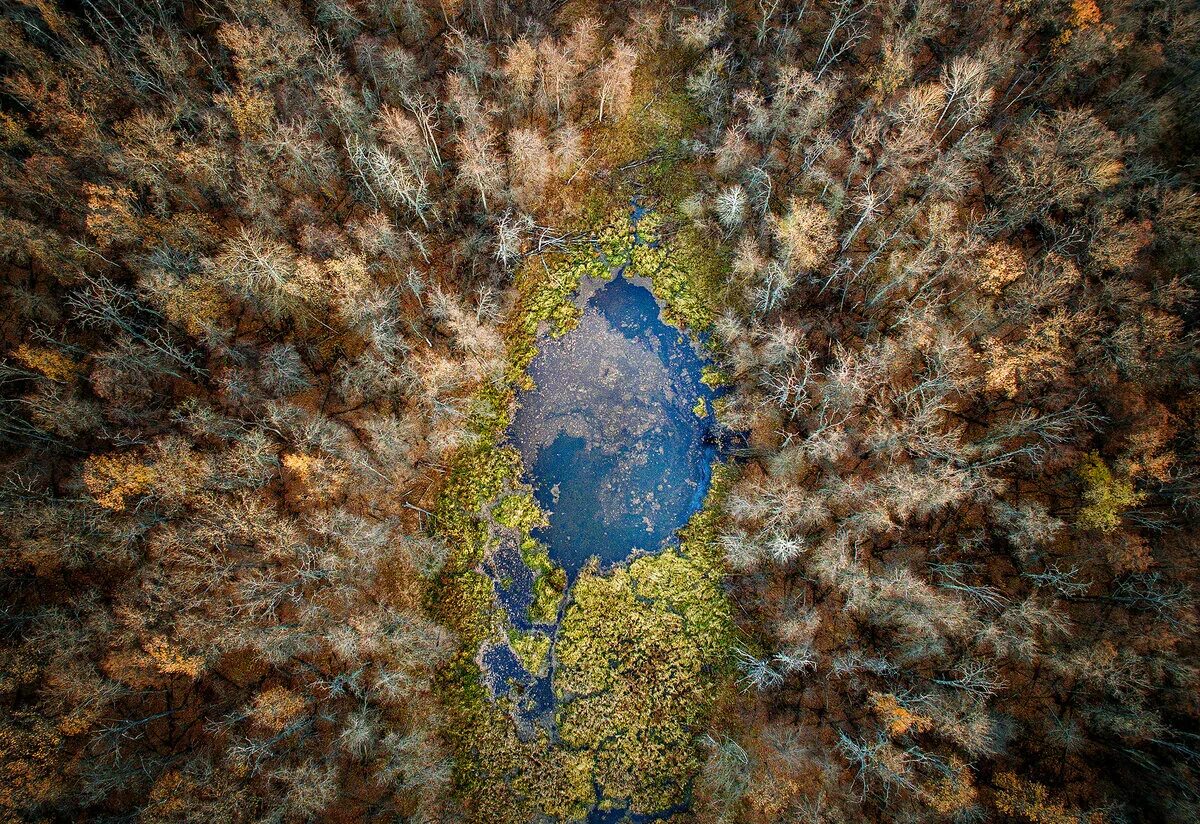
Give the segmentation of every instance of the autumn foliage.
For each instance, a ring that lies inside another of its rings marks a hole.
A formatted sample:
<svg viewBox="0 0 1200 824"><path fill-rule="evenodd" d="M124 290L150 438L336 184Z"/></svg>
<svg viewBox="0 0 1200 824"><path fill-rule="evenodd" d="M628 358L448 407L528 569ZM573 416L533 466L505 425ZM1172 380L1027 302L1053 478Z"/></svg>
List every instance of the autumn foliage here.
<svg viewBox="0 0 1200 824"><path fill-rule="evenodd" d="M650 210L663 246L638 250L676 320L705 340L736 476L709 526L718 550L710 594L737 618L733 640L693 667L723 686L713 717L686 716L686 736L654 751L620 751L611 764L671 763L669 796L689 799L679 818L707 822L1184 822L1200 818L1200 720L1196 609L1200 458L1196 324L1200 222L1195 163L1200 16L1183 0L869 0L655 3L385 0L164 0L160 2L14 0L0 10L0 635L0 821L466 821L473 815L439 686L461 640L435 620L439 575L453 552L428 523L451 463L481 444L479 421L533 344L512 331L517 272L592 243L594 226L638 203ZM631 728L684 702L649 703L630 693ZM623 633L586 611L580 646ZM668 648L673 611L643 634ZM624 741L597 727L585 739L612 750Z"/></svg>

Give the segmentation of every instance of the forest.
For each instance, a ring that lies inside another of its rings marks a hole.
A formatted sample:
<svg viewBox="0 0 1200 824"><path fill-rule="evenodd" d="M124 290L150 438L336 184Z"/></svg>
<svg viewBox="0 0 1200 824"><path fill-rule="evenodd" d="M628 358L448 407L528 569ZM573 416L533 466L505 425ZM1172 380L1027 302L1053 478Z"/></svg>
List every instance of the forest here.
<svg viewBox="0 0 1200 824"><path fill-rule="evenodd" d="M1200 5L1176 0L0 0L0 822L397 822L1137 824L1200 822L1200 168Z"/></svg>

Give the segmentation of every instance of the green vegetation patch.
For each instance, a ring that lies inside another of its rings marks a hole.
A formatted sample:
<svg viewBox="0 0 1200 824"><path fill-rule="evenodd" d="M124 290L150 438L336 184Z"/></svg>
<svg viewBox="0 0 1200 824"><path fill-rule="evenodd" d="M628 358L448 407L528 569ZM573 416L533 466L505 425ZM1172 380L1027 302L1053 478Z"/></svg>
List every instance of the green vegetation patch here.
<svg viewBox="0 0 1200 824"><path fill-rule="evenodd" d="M1080 465L1078 473L1084 484L1083 498L1085 502L1077 517L1077 524L1083 528L1110 532L1118 526L1125 511L1136 506L1144 500L1146 494L1136 490L1131 478L1115 475L1098 453L1092 452Z"/></svg>
<svg viewBox="0 0 1200 824"><path fill-rule="evenodd" d="M489 524L483 514L485 507L505 489L517 484L520 473L520 455L513 448L496 446L491 440L463 450L458 455L440 496L434 512L436 532L454 542L455 549L447 565L452 573L475 568L483 558L484 549L490 536Z"/></svg>
<svg viewBox="0 0 1200 824"><path fill-rule="evenodd" d="M456 790L464 803L465 820L482 824L501 822L525 822L546 816L559 820L581 819L595 801L593 756L589 753L573 751L557 746L542 730L526 741L520 737L504 703L490 701L477 677L472 681L464 678L459 685L459 699L451 708L447 731L456 752L455 777Z"/></svg>
<svg viewBox="0 0 1200 824"><path fill-rule="evenodd" d="M665 305L664 316L669 323L693 332L703 332L711 327L722 302L730 264L729 251L717 242L707 238L689 224L668 235L661 218L655 213L649 213L638 223L638 232L644 243L631 248L629 271L631 275L649 279L654 293Z"/></svg>
<svg viewBox="0 0 1200 824"><path fill-rule="evenodd" d="M492 514L496 521L504 526L526 532L538 526L544 526L548 523L545 513L541 510L533 496L527 489L502 497L493 509Z"/></svg>
<svg viewBox="0 0 1200 824"><path fill-rule="evenodd" d="M527 536L522 542L521 551L524 561L535 574L533 589L533 598L529 611L529 620L534 623L554 623L557 619L559 606L566 591L567 579L565 571L550 559L547 546Z"/></svg>
<svg viewBox="0 0 1200 824"><path fill-rule="evenodd" d="M558 715L559 734L566 745L595 755L595 778L605 798L629 804L632 811L648 813L680 803L699 764L693 732L707 713L731 638L732 624L719 569L672 548L657 555L643 556L604 575L593 566L582 571L572 590L572 599L559 630L555 687L561 703Z"/></svg>
<svg viewBox="0 0 1200 824"><path fill-rule="evenodd" d="M701 370L701 382L711 389L717 389L726 386L730 384L730 378L723 370L711 365L704 365Z"/></svg>
<svg viewBox="0 0 1200 824"><path fill-rule="evenodd" d="M539 631L525 632L510 630L509 635L510 646L526 671L538 677L544 676L548 670L549 656L551 640L545 633Z"/></svg>
<svg viewBox="0 0 1200 824"><path fill-rule="evenodd" d="M520 533L522 554L535 572L535 611L541 610L554 620L565 583L565 574L551 562L543 546L529 536L528 530L545 519L526 489L519 488L520 460L518 453L493 445L465 449L459 454L435 513L435 527L455 548L433 603L437 614L455 633L460 644L450 664L441 671L437 684L447 719L445 729L455 752L455 786L466 807L468 822L527 821L542 815L565 820L582 816L594 801L591 760L586 754L564 753L543 732L523 741L510 712L510 700L491 701L475 659L482 644L504 638L529 672L543 673L549 665L550 639L542 632L522 633L513 631L495 597L492 580L478 569L484 548L500 528Z"/></svg>

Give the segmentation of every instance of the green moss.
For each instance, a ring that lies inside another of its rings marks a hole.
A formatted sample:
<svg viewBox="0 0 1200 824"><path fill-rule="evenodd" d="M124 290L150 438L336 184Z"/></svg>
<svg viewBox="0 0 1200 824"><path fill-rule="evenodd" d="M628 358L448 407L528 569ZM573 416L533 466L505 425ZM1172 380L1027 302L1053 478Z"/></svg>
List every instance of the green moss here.
<svg viewBox="0 0 1200 824"><path fill-rule="evenodd" d="M603 575L593 565L580 573L558 633L556 689L562 700L558 719L560 735L568 746L595 754L595 777L606 797L629 803L634 811L649 812L680 802L699 763L693 733L731 679L730 651L735 633L729 603L722 586L724 566L715 538L719 506L733 481L733 471L719 465L705 506L680 533L680 548L640 557Z"/></svg>
<svg viewBox="0 0 1200 824"><path fill-rule="evenodd" d="M464 805L464 820L481 824L501 822L524 822L546 817L556 820L581 819L595 800L593 781L594 759L590 753L570 751L554 745L544 733L524 742L517 735L512 720L499 704L489 701L482 686L462 690L463 700L452 706L446 729L457 753L455 777L456 790Z"/></svg>
<svg viewBox="0 0 1200 824"><path fill-rule="evenodd" d="M696 402L693 407L692 411L697 417L702 419L708 417L708 412L706 403L704 397L698 397Z"/></svg>
<svg viewBox="0 0 1200 824"><path fill-rule="evenodd" d="M595 754L596 780L605 797L627 802L635 812L653 812L680 802L700 762L692 733L710 707L732 632L732 621L719 576L707 562L670 549L658 555L644 556L607 574L600 574L594 566L582 571L572 590L572 601L559 628L555 688L561 699L558 720L560 736L568 746Z"/></svg>
<svg viewBox="0 0 1200 824"><path fill-rule="evenodd" d="M710 365L704 365L701 370L701 382L713 390L729 385L729 376L717 367Z"/></svg>
<svg viewBox="0 0 1200 824"><path fill-rule="evenodd" d="M438 612L441 618L453 628L460 641L460 652L469 652L468 659L473 658L474 650L492 634L493 620L496 610L491 579L473 568L452 576L440 590Z"/></svg>
<svg viewBox="0 0 1200 824"><path fill-rule="evenodd" d="M557 620L558 608L566 589L567 579L564 571L550 559L548 551L545 545L527 536L521 543L522 558L535 575L533 586L533 598L529 611L529 621L536 623L553 623Z"/></svg>
<svg viewBox="0 0 1200 824"><path fill-rule="evenodd" d="M526 671L539 677L544 676L548 669L548 660L550 648L550 638L540 631L522 632L515 630L509 630L509 637L510 646Z"/></svg>
<svg viewBox="0 0 1200 824"><path fill-rule="evenodd" d="M716 541L717 527L725 501L738 477L738 470L736 466L724 462L714 466L709 488L704 505L679 532L681 546L688 556L705 559L705 563L715 568L720 568L723 561L723 553Z"/></svg>
<svg viewBox="0 0 1200 824"><path fill-rule="evenodd" d="M567 580L565 573L561 568L555 567L550 573L539 576L534 583L534 596L529 612L529 617L532 622L539 623L552 623L557 620L558 610L566 590Z"/></svg>
<svg viewBox="0 0 1200 824"><path fill-rule="evenodd" d="M630 274L650 279L655 294L665 306L664 314L669 322L694 332L703 332L710 328L716 317L716 307L722 303L730 269L730 251L719 244L707 238L689 224L669 237L664 233L660 216L650 214L639 223L639 232L648 244L632 248ZM656 240L657 246L648 245Z"/></svg>
<svg viewBox="0 0 1200 824"><path fill-rule="evenodd" d="M434 528L440 534L454 541L457 549L449 560L448 566L453 571L474 568L482 559L489 532L485 519L481 515L486 504L493 500L506 486L515 483L520 471L520 455L512 448L496 446L493 441L485 441L460 453L457 457L434 510Z"/></svg>
<svg viewBox="0 0 1200 824"><path fill-rule="evenodd" d="M492 515L501 525L526 532L537 526L543 526L548 523L545 514L528 491L523 491L503 496L492 510Z"/></svg>
<svg viewBox="0 0 1200 824"><path fill-rule="evenodd" d="M635 241L635 233L627 215L622 214L619 220L612 222L596 234L594 241L599 251L600 259L604 261L607 270L611 271L628 260Z"/></svg>

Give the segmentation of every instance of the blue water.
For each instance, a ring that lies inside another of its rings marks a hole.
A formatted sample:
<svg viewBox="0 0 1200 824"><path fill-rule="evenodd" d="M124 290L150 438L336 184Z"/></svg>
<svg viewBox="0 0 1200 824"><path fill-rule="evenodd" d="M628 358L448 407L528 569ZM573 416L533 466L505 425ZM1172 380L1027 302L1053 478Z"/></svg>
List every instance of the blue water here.
<svg viewBox="0 0 1200 824"><path fill-rule="evenodd" d="M704 361L687 338L661 320L659 306L649 290L619 275L598 288L587 301L578 326L562 338L544 340L529 372L537 388L522 394L509 436L521 453L538 502L549 514L549 526L534 532L572 581L591 556L605 565L626 560L635 550L657 552L703 503L717 451L712 412L713 392L699 380ZM692 410L702 398L708 415L702 419Z"/></svg>
<svg viewBox="0 0 1200 824"><path fill-rule="evenodd" d="M508 695L513 687L527 685L531 680L531 676L527 673L512 649L506 645L497 645L486 649L482 653L483 670L488 676L490 682L489 686L494 696Z"/></svg>
<svg viewBox="0 0 1200 824"><path fill-rule="evenodd" d="M587 824L651 824L669 819L676 814L683 812L687 809L687 805L683 804L659 812L650 814L636 814L624 809L610 810L592 809L587 819Z"/></svg>
<svg viewBox="0 0 1200 824"><path fill-rule="evenodd" d="M501 604L505 608L509 622L516 629L527 631L534 628L529 618L529 610L533 602L533 587L534 575L521 555L516 543L505 536L497 547L485 562L485 568L492 579Z"/></svg>

